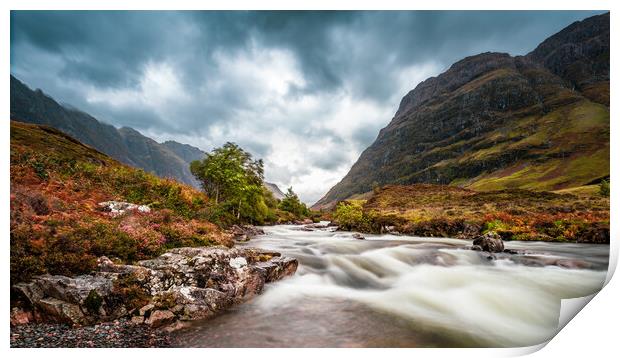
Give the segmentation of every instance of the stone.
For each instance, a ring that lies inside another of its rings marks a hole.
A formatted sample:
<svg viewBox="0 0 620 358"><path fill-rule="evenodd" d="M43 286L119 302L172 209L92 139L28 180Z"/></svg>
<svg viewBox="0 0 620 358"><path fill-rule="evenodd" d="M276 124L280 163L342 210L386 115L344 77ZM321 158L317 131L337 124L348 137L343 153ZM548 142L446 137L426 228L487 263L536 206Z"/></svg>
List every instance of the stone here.
<svg viewBox="0 0 620 358"><path fill-rule="evenodd" d="M27 324L34 320L32 319L34 318L32 312L18 307L14 307L11 309L10 320L10 325L13 326Z"/></svg>
<svg viewBox="0 0 620 358"><path fill-rule="evenodd" d="M491 231L477 238L473 242L473 246L479 246L482 251L494 253L497 252L504 252L504 245L502 240L498 234Z"/></svg>
<svg viewBox="0 0 620 358"><path fill-rule="evenodd" d="M112 216L116 216L121 215L129 211L135 211L143 213L150 213L151 209L145 205L139 205L131 203L119 201L108 201L99 203L98 204L101 211L108 212Z"/></svg>
<svg viewBox="0 0 620 358"><path fill-rule="evenodd" d="M229 261L229 265L234 268L237 269L241 268L242 267L247 266L247 262L245 258L243 257L235 257L237 258L233 258Z"/></svg>
<svg viewBox="0 0 620 358"><path fill-rule="evenodd" d="M44 317L47 317L50 321L58 323L65 323L74 326L78 326L90 323L78 305L70 303L54 298L45 298L37 301L37 307Z"/></svg>
<svg viewBox="0 0 620 358"><path fill-rule="evenodd" d="M354 238L360 240L364 240L365 238L362 234L358 233L355 233L351 236Z"/></svg>
<svg viewBox="0 0 620 358"><path fill-rule="evenodd" d="M143 316L132 316L130 320L132 324L136 324L136 325L140 324L144 324L145 320Z"/></svg>
<svg viewBox="0 0 620 358"><path fill-rule="evenodd" d="M289 257L277 257L266 262L257 264L258 267L264 271L265 283L274 282L282 279L285 277L293 275L296 271L298 266L298 262L296 259Z"/></svg>
<svg viewBox="0 0 620 358"><path fill-rule="evenodd" d="M175 321L176 316L171 311L167 310L157 310L152 312L150 316L144 322L149 325L153 328L157 328L171 323Z"/></svg>
<svg viewBox="0 0 620 358"><path fill-rule="evenodd" d="M237 225L233 225L229 230L233 237L237 241L244 242L248 241L253 237L259 235L264 235L264 231L261 229L251 225L242 225L244 226Z"/></svg>
<svg viewBox="0 0 620 358"><path fill-rule="evenodd" d="M145 316L149 314L155 307L153 304L150 303L144 306L139 309L138 314L141 316Z"/></svg>

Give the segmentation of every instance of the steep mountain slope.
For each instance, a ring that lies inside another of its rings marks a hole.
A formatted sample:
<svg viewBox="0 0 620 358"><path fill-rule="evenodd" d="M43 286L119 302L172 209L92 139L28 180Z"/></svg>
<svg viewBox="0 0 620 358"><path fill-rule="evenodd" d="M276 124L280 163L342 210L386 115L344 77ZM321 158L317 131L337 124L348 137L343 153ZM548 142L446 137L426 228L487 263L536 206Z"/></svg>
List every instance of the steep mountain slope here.
<svg viewBox="0 0 620 358"><path fill-rule="evenodd" d="M15 77L11 76L11 119L29 123L48 125L58 129L86 144L126 164L134 166L156 174L162 177L170 177L198 188L198 183L189 170L189 158L199 158L200 149L175 142L158 143L151 139L130 128L117 129L110 125L100 122L88 114L72 108L68 108L59 104L40 90L33 91Z"/></svg>
<svg viewBox="0 0 620 358"><path fill-rule="evenodd" d="M604 13L573 24L545 41L528 55L514 57L500 53L485 53L466 58L454 64L445 72L422 82L404 97L391 123L381 130L375 142L365 150L346 176L315 204L314 208L329 207L338 201L371 190L375 185L424 183L449 184L481 190L512 188L551 190L587 184L609 176L609 15Z"/></svg>

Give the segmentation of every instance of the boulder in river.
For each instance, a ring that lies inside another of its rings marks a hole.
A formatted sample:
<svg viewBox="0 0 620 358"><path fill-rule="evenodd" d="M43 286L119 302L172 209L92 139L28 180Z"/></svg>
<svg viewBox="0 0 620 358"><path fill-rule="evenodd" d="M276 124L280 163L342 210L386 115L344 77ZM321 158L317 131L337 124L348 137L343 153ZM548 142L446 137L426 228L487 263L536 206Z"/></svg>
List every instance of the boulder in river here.
<svg viewBox="0 0 620 358"><path fill-rule="evenodd" d="M490 231L485 234L474 239L473 243L472 250L482 251L495 253L504 251L504 245L502 240L498 234L494 232Z"/></svg>
<svg viewBox="0 0 620 358"><path fill-rule="evenodd" d="M351 236L354 238L360 240L364 240L365 238L362 234L358 233L355 233Z"/></svg>
<svg viewBox="0 0 620 358"><path fill-rule="evenodd" d="M13 285L14 296L29 310L36 321L65 323L79 326L114 320L122 317L139 316L134 322L143 322L158 327L180 320L191 320L210 317L236 303L244 301L262 292L264 285L295 273L298 263L295 258L282 257L277 252L248 248L202 247L173 249L154 259L141 261L133 265L117 265L105 257L99 258L99 270L91 274L72 277L53 275L36 276L31 282ZM27 321L16 316L13 322Z"/></svg>

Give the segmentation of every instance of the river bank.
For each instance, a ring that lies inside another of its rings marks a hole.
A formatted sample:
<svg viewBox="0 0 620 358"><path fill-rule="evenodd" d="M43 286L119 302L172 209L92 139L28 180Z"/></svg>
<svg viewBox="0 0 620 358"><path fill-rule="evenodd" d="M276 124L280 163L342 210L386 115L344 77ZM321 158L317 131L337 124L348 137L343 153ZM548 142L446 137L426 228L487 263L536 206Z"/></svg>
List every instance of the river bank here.
<svg viewBox="0 0 620 358"><path fill-rule="evenodd" d="M340 229L368 233L387 233L426 237L446 237L472 239L489 231L497 232L503 240L516 241L534 241L609 244L610 237L609 222L609 198L602 195L596 190L597 184L580 191L558 192L531 191L518 189L482 192L445 185L416 184L412 185L388 185L377 189L362 198L348 200L338 204L328 216L340 225Z"/></svg>

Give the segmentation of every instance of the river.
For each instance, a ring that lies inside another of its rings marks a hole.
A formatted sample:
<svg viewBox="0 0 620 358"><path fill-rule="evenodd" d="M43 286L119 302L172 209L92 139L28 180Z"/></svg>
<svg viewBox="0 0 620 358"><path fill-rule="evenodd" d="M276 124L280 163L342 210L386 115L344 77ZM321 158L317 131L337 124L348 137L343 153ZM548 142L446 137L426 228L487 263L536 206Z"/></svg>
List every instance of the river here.
<svg viewBox="0 0 620 358"><path fill-rule="evenodd" d="M493 347L526 346L544 342L555 333L559 317L560 299L589 295L602 288L608 264L609 245L533 242L505 242L506 248L520 250L518 254L489 259L487 254L466 249L472 242L464 240L385 235L367 235L365 240L353 239L352 233L327 230L302 231L300 225L264 226L265 234L241 245L280 251L283 255L296 257L300 264L295 276L267 286L263 294L211 320L193 322L188 328L175 332L175 345L186 347Z"/></svg>

